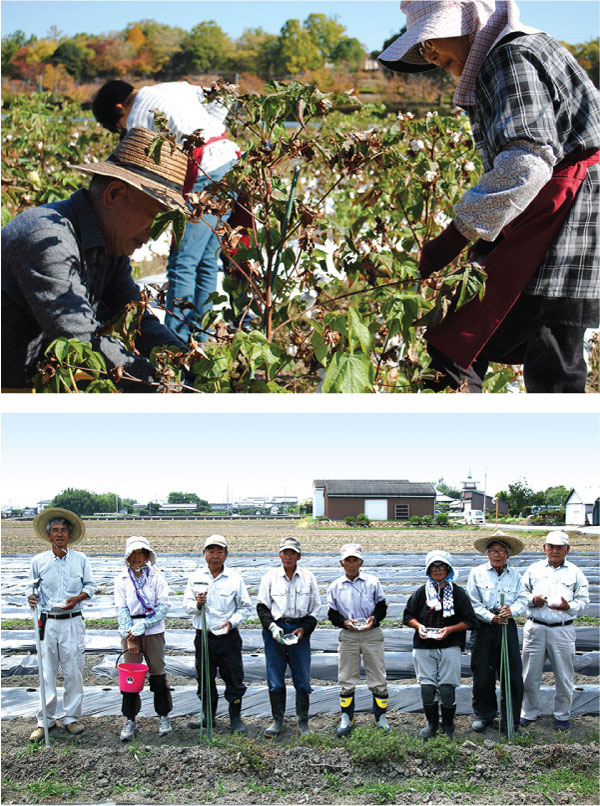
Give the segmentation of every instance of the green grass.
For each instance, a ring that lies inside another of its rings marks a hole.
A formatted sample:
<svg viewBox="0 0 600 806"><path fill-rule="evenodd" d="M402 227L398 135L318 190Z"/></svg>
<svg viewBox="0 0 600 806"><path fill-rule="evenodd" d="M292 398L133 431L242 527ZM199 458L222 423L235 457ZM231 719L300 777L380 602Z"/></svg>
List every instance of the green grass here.
<svg viewBox="0 0 600 806"><path fill-rule="evenodd" d="M245 735L235 734L215 737L213 744L220 748L229 755L235 756L236 767L241 767L255 774L260 778L264 778L269 773L272 766L274 757L272 749Z"/></svg>
<svg viewBox="0 0 600 806"><path fill-rule="evenodd" d="M409 778L399 785L398 792L404 792L415 791L421 794L434 793L439 793L447 796L451 796L462 793L467 794L484 794L486 791L486 786L479 784L472 784L465 780L447 781L435 778Z"/></svg>
<svg viewBox="0 0 600 806"><path fill-rule="evenodd" d="M138 781L133 784L118 783L112 786L109 790L110 795L117 795L127 791L137 791L141 789L141 782Z"/></svg>
<svg viewBox="0 0 600 806"><path fill-rule="evenodd" d="M328 789L335 793L341 793L344 787L344 782L336 775L326 770L323 774L327 785Z"/></svg>
<svg viewBox="0 0 600 806"><path fill-rule="evenodd" d="M429 761L445 763L454 763L461 755L459 745L441 734L426 742L414 736L393 731L389 733L385 733L376 728L361 727L355 729L349 738L345 740L345 745L353 761L363 765L380 765L387 762L403 762L409 757L425 758Z"/></svg>
<svg viewBox="0 0 600 806"><path fill-rule="evenodd" d="M533 792L541 794L553 804L552 795L564 797L566 793L570 793L578 797L590 798L592 803L597 803L600 795L599 790L598 777L596 773L591 774L586 772L574 771L567 767L563 767L537 775L536 780L529 783L526 787L525 792Z"/></svg>
<svg viewBox="0 0 600 806"><path fill-rule="evenodd" d="M250 781L247 785L249 790L253 793L258 794L264 794L268 793L273 792L275 788L273 784L266 784Z"/></svg>
<svg viewBox="0 0 600 806"><path fill-rule="evenodd" d="M369 795L371 803L395 803L399 792L401 791L401 785L388 783L378 780L379 781L369 783L355 787L349 791L349 795Z"/></svg>
<svg viewBox="0 0 600 806"><path fill-rule="evenodd" d="M332 734L316 733L311 733L303 736L301 735L292 740L291 745L302 747L315 748L321 748L325 749L334 748L339 746L339 742Z"/></svg>
<svg viewBox="0 0 600 806"><path fill-rule="evenodd" d="M11 790L25 790L31 794L38 796L42 801L48 798L58 798L64 800L73 800L81 791L83 787L75 784L65 784L55 779L56 769L53 768L42 778L38 781L31 782L23 785L12 781L6 781L2 784Z"/></svg>

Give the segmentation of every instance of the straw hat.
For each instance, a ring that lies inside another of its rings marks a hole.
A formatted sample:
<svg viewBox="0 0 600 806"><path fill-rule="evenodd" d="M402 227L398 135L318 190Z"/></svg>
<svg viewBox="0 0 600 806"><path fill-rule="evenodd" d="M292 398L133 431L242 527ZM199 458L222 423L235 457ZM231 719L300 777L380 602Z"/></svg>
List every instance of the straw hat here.
<svg viewBox="0 0 600 806"><path fill-rule="evenodd" d="M150 546L148 539L142 536L132 536L127 539L124 555L124 561L127 566L128 564L128 560L131 554L136 550L145 550L149 552L148 562L152 565L156 565L156 556Z"/></svg>
<svg viewBox="0 0 600 806"><path fill-rule="evenodd" d="M523 551L524 547L524 543L518 538L498 530L491 536L479 538L473 542L476 550L483 554L487 553L488 545L494 542L499 542L506 546L510 557Z"/></svg>
<svg viewBox="0 0 600 806"><path fill-rule="evenodd" d="M46 542L51 542L46 530L47 525L49 521L55 518L63 518L69 521L73 527L69 543L69 546L81 540L85 535L85 526L81 518L70 510L57 507L52 507L44 510L37 515L33 522L34 529L39 538Z"/></svg>
<svg viewBox="0 0 600 806"><path fill-rule="evenodd" d="M85 174L106 176L121 180L145 193L163 204L170 209L177 209L189 215L189 209L183 196L183 186L188 164L187 156L178 146L171 150L170 143L162 144L159 165L146 152L151 143L157 136L156 132L142 127L131 128L115 149L104 162L72 165L68 166Z"/></svg>

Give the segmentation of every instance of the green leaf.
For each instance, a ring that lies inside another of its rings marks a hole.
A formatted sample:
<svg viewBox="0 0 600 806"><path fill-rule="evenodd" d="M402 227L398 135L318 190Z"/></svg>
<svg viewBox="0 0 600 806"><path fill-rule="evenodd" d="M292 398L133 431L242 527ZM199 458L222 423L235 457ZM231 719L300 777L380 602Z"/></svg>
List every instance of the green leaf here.
<svg viewBox="0 0 600 806"><path fill-rule="evenodd" d="M357 339L361 347L363 352L368 354L371 350L372 344L372 335L369 329L361 320L358 313L355 308L350 308L348 312L348 334L352 352L354 348L353 340Z"/></svg>
<svg viewBox="0 0 600 806"><path fill-rule="evenodd" d="M333 357L325 376L322 387L323 393L361 393L372 390L374 375L374 369L369 356L362 353L349 354L341 352L336 352Z"/></svg>
<svg viewBox="0 0 600 806"><path fill-rule="evenodd" d="M314 331L311 341L316 359L322 364L324 365L328 352L328 346L321 333Z"/></svg>
<svg viewBox="0 0 600 806"><path fill-rule="evenodd" d="M160 155L162 146L165 141L164 137L160 135L154 138L146 149L146 153L156 164L160 164Z"/></svg>

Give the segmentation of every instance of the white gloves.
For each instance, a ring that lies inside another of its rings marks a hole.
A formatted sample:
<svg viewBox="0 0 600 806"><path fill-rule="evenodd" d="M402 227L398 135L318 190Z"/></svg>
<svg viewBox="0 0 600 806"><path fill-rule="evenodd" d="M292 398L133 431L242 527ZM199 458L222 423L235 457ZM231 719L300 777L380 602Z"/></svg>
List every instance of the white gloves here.
<svg viewBox="0 0 600 806"><path fill-rule="evenodd" d="M282 639L283 633L283 629L274 622L272 622L269 628L274 640L280 643L283 643Z"/></svg>

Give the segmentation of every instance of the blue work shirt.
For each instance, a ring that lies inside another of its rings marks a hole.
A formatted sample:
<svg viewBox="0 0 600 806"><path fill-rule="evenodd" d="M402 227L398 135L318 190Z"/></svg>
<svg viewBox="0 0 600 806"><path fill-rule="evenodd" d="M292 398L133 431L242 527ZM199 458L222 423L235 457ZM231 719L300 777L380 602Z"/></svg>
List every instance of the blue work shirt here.
<svg viewBox="0 0 600 806"><path fill-rule="evenodd" d="M81 610L81 602L74 606L71 610L67 611L51 606L50 602L61 602L70 597L76 596L85 591L90 599L97 589L97 585L93 577L89 560L85 554L69 548L64 557L59 558L51 549L34 556L32 560L26 590L27 595L32 593L34 580L39 577L41 581L38 591L42 611L53 613L72 613Z"/></svg>

